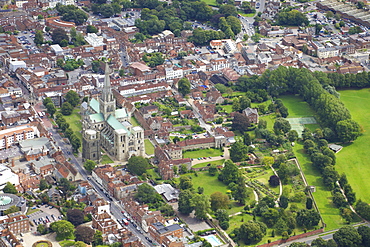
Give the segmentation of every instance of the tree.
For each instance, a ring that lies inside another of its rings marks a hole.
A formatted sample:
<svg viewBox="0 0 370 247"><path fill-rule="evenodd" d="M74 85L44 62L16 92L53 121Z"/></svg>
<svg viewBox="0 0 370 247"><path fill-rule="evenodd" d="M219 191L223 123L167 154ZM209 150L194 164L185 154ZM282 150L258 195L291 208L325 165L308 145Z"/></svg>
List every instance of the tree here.
<svg viewBox="0 0 370 247"><path fill-rule="evenodd" d="M349 119L345 120L343 120L338 122L336 126L336 130L338 135L338 138L343 142L350 142L356 140L357 138L360 134L360 127L358 123L353 120Z"/></svg>
<svg viewBox="0 0 370 247"><path fill-rule="evenodd" d="M73 110L73 106L68 102L64 102L62 105L61 109L61 113L66 116L68 116L72 114Z"/></svg>
<svg viewBox="0 0 370 247"><path fill-rule="evenodd" d="M297 140L298 138L298 134L296 130L291 130L288 132L288 136L287 137L290 142L293 142Z"/></svg>
<svg viewBox="0 0 370 247"><path fill-rule="evenodd" d="M57 221L50 224L50 228L57 234L57 240L62 240L69 239L73 238L73 236L75 229L72 223L68 221L64 220L59 220L61 221Z"/></svg>
<svg viewBox="0 0 370 247"><path fill-rule="evenodd" d="M237 114L236 112L232 121L232 128L241 132L242 133L248 131L248 127L250 126L250 123L248 119L245 114L239 113L237 111Z"/></svg>
<svg viewBox="0 0 370 247"><path fill-rule="evenodd" d="M306 202L306 209L310 210L311 208L312 210L313 204L313 200L309 197L307 197Z"/></svg>
<svg viewBox="0 0 370 247"><path fill-rule="evenodd" d="M162 205L159 209L162 214L167 217L173 216L175 213L175 212L171 205L170 205L166 203Z"/></svg>
<svg viewBox="0 0 370 247"><path fill-rule="evenodd" d="M219 209L215 212L215 216L216 218L219 222L228 221L229 221L229 215L226 209Z"/></svg>
<svg viewBox="0 0 370 247"><path fill-rule="evenodd" d="M303 209L299 211L298 211L296 219L298 226L307 227L305 228L310 228L314 226L318 225L318 224L320 220L320 216L316 211L312 210Z"/></svg>
<svg viewBox="0 0 370 247"><path fill-rule="evenodd" d="M315 239L314 239L311 244L312 247L327 247L327 242L323 239L320 237Z"/></svg>
<svg viewBox="0 0 370 247"><path fill-rule="evenodd" d="M194 210L193 195L192 191L188 190L182 190L179 195L178 210L183 214L188 215Z"/></svg>
<svg viewBox="0 0 370 247"><path fill-rule="evenodd" d="M261 222L255 221L249 221L245 223L241 225L241 226L237 231L237 238L241 240L246 244L248 245L257 243L262 240L262 238L266 235L266 231L267 227Z"/></svg>
<svg viewBox="0 0 370 247"><path fill-rule="evenodd" d="M363 203L361 199L356 203L355 209L358 214L362 217L367 220L370 220L370 205L368 205L368 204L364 202Z"/></svg>
<svg viewBox="0 0 370 247"><path fill-rule="evenodd" d="M4 193L17 194L18 192L16 188L12 183L9 182L8 181L3 189L3 191Z"/></svg>
<svg viewBox="0 0 370 247"><path fill-rule="evenodd" d="M6 215L20 211L20 209L16 206L12 206L10 207L4 211L4 215Z"/></svg>
<svg viewBox="0 0 370 247"><path fill-rule="evenodd" d="M127 168L132 174L139 175L139 176L146 172L146 169L150 167L148 160L140 156L133 156L128 160L127 167Z"/></svg>
<svg viewBox="0 0 370 247"><path fill-rule="evenodd" d="M333 18L334 16L333 12L331 11L327 11L325 15L326 15L327 18Z"/></svg>
<svg viewBox="0 0 370 247"><path fill-rule="evenodd" d="M44 104L45 108L48 103L53 103L52 99L50 97L46 97L43 101L43 106Z"/></svg>
<svg viewBox="0 0 370 247"><path fill-rule="evenodd" d="M367 226L362 225L364 226L359 226L357 230L361 237L362 241L362 245L365 246L370 246L370 228Z"/></svg>
<svg viewBox="0 0 370 247"><path fill-rule="evenodd" d="M276 19L278 24L280 25L293 26L300 26L303 24L307 26L309 23L308 18L302 13L297 10L292 10L287 12L283 11L279 12Z"/></svg>
<svg viewBox="0 0 370 247"><path fill-rule="evenodd" d="M84 164L84 168L91 173L94 168L96 167L96 163L94 161L90 160L86 160Z"/></svg>
<svg viewBox="0 0 370 247"><path fill-rule="evenodd" d="M190 81L185 77L181 79L180 79L178 83L178 91L184 96L190 93Z"/></svg>
<svg viewBox="0 0 370 247"><path fill-rule="evenodd" d="M220 14L222 14L226 16L226 17L231 16L237 16L237 11L234 5L228 4L223 4L225 5L221 5L219 9Z"/></svg>
<svg viewBox="0 0 370 247"><path fill-rule="evenodd" d="M66 40L68 44L68 42L69 38L65 30L61 28L57 28L55 29L54 29L51 35L52 39L54 44L61 44L62 40Z"/></svg>
<svg viewBox="0 0 370 247"><path fill-rule="evenodd" d="M72 107L76 107L79 104L80 100L79 96L75 91L71 90L70 91L69 90L65 96L66 101L72 105Z"/></svg>
<svg viewBox="0 0 370 247"><path fill-rule="evenodd" d="M218 172L217 166L214 164L213 164L210 166L208 171L211 176L215 176Z"/></svg>
<svg viewBox="0 0 370 247"><path fill-rule="evenodd" d="M230 158L233 162L237 162L244 161L248 158L247 153L248 155L248 146L244 145L241 141L237 141L231 146L230 151Z"/></svg>
<svg viewBox="0 0 370 247"><path fill-rule="evenodd" d="M47 179L42 179L40 180L39 189L42 191L46 189L50 188L50 186L46 180Z"/></svg>
<svg viewBox="0 0 370 247"><path fill-rule="evenodd" d="M145 183L144 183L137 187L137 192L135 195L135 199L142 203L157 203L158 201L162 201L162 197L157 193L153 187Z"/></svg>
<svg viewBox="0 0 370 247"><path fill-rule="evenodd" d="M44 42L43 34L41 30L36 30L34 41L36 45L42 45Z"/></svg>
<svg viewBox="0 0 370 247"><path fill-rule="evenodd" d="M279 211L275 208L268 208L267 210L263 211L261 215L263 220L266 224L267 226L272 227L275 222L277 221L280 216Z"/></svg>
<svg viewBox="0 0 370 247"><path fill-rule="evenodd" d="M352 226L345 226L341 228L336 232L334 233L333 238L336 243L337 243L338 247L343 247L354 246L352 247L359 246L361 243L361 236L356 229Z"/></svg>
<svg viewBox="0 0 370 247"><path fill-rule="evenodd" d="M280 180L278 176L274 175L272 175L271 177L270 175L269 181L269 185L273 187L275 187L279 185L280 184Z"/></svg>
<svg viewBox="0 0 370 247"><path fill-rule="evenodd" d="M75 233L76 241L82 241L85 243L90 244L93 240L95 231L90 227L86 226L85 226L79 225L81 226L76 227Z"/></svg>
<svg viewBox="0 0 370 247"><path fill-rule="evenodd" d="M37 231L42 235L46 234L48 231L47 227L43 224L39 224L37 227Z"/></svg>
<svg viewBox="0 0 370 247"><path fill-rule="evenodd" d="M235 200L239 202L238 203L243 205L245 204L248 197L248 194L247 189L245 185L245 182L243 177L239 177L237 182L236 185L231 188L232 192L232 195Z"/></svg>
<svg viewBox="0 0 370 247"><path fill-rule="evenodd" d="M86 244L85 243L81 241L78 241L74 243L74 247L86 247Z"/></svg>
<svg viewBox="0 0 370 247"><path fill-rule="evenodd" d="M215 212L219 209L228 209L230 203L228 195L222 193L217 191L212 194L211 193L210 199L211 205L211 209Z"/></svg>
<svg viewBox="0 0 370 247"><path fill-rule="evenodd" d="M93 246L95 246L102 245L103 243L103 239L102 232L98 230L96 230L93 237L93 242L92 240Z"/></svg>
<svg viewBox="0 0 370 247"><path fill-rule="evenodd" d="M67 220L73 224L75 226L77 226L83 223L84 221L84 216L83 211L82 211L79 209L69 209L67 212Z"/></svg>
<svg viewBox="0 0 370 247"><path fill-rule="evenodd" d="M91 25L87 25L86 32L89 33L97 33L98 31L98 30L95 26Z"/></svg>
<svg viewBox="0 0 370 247"><path fill-rule="evenodd" d="M289 204L289 200L286 196L282 195L279 200L279 205L280 207L285 209L287 208Z"/></svg>
<svg viewBox="0 0 370 247"><path fill-rule="evenodd" d="M75 135L77 134L72 134L69 139L71 143L73 151L76 153L78 153L78 150L81 146L81 142L80 138Z"/></svg>
<svg viewBox="0 0 370 247"><path fill-rule="evenodd" d="M194 212L195 217L201 220L204 220L208 218L208 214L210 211L210 207L211 207L209 198L207 195L201 194L194 194L193 200L194 202L195 210L195 214Z"/></svg>
<svg viewBox="0 0 370 247"><path fill-rule="evenodd" d="M239 170L237 166L230 160L227 160L225 163L223 168L220 173L218 177L218 179L227 185L228 185L232 182L236 183L238 180L240 176Z"/></svg>
<svg viewBox="0 0 370 247"><path fill-rule="evenodd" d="M47 111L50 115L52 118L54 114L55 114L56 110L54 103L48 103L46 106Z"/></svg>
<svg viewBox="0 0 370 247"><path fill-rule="evenodd" d="M182 190L187 190L187 189L191 190L193 189L193 185L192 182L191 177L187 176L181 176L180 179L179 188Z"/></svg>
<svg viewBox="0 0 370 247"><path fill-rule="evenodd" d="M251 40L255 43L258 43L260 41L261 37L258 33L255 33L255 34L251 36Z"/></svg>
<svg viewBox="0 0 370 247"><path fill-rule="evenodd" d="M288 120L281 118L279 118L275 120L274 127L273 127L276 134L285 134L289 132L291 128L291 126Z"/></svg>

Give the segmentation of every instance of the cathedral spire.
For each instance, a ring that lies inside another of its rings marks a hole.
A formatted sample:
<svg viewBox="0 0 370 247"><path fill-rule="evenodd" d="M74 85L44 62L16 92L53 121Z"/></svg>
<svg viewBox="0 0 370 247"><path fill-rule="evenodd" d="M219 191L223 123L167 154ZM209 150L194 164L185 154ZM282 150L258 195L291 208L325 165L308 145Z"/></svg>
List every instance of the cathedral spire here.
<svg viewBox="0 0 370 247"><path fill-rule="evenodd" d="M112 91L111 91L110 74L109 76L110 71L108 63L106 63L105 66L105 74L103 90L102 95L102 99L107 102L112 100L113 98Z"/></svg>
<svg viewBox="0 0 370 247"><path fill-rule="evenodd" d="M106 63L105 68L105 76L103 88L102 93L100 99L100 112L104 115L104 119L108 119L109 115L114 115L116 105L114 97L112 92L110 80L110 72L109 68L108 63Z"/></svg>

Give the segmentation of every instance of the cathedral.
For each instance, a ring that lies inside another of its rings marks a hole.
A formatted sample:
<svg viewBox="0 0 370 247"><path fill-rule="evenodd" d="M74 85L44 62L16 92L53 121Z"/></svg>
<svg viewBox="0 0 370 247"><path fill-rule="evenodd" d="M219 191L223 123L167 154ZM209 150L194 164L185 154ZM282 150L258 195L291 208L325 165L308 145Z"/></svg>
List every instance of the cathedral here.
<svg viewBox="0 0 370 247"><path fill-rule="evenodd" d="M116 109L116 101L112 92L109 74L109 67L106 65L103 90L99 100L93 98L85 108L81 110L83 119L82 121L83 129L82 156L84 160L88 159L90 160L99 161L101 157L101 149L104 150L117 160L122 161L127 161L132 155L139 156L144 156L145 152L144 139L144 131L141 127L137 126L134 127L130 122L131 115L127 112L125 108L120 109Z"/></svg>

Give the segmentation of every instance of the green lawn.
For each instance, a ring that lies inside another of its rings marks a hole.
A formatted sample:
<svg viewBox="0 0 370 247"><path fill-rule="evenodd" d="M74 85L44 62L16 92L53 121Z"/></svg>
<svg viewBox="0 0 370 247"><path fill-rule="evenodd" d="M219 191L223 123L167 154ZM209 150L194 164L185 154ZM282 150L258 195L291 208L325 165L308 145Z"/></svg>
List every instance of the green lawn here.
<svg viewBox="0 0 370 247"><path fill-rule="evenodd" d="M256 14L255 13L251 13L247 14L240 10L239 9L238 14L239 14L245 17L252 17Z"/></svg>
<svg viewBox="0 0 370 247"><path fill-rule="evenodd" d="M312 164L307 154L304 153L303 145L297 142L293 149L297 157L308 184L316 187L316 192L312 193L318 206L320 212L323 219L326 224L325 230L331 230L336 229L340 227L345 224L345 223L340 215L339 209L334 206L331 201L332 196L330 191L324 186L322 177L319 171L313 169Z"/></svg>
<svg viewBox="0 0 370 247"><path fill-rule="evenodd" d="M65 119L68 124L69 122L70 127L72 130L80 139L82 142L82 135L80 131L82 130L82 127L81 116L79 113L79 108L74 108L74 109L71 115L69 116L64 116Z"/></svg>
<svg viewBox="0 0 370 247"><path fill-rule="evenodd" d="M223 164L225 160L223 159L220 160L207 162L197 164L191 167L196 168L206 167L209 164L213 165L214 163L217 166L223 165Z"/></svg>
<svg viewBox="0 0 370 247"><path fill-rule="evenodd" d="M154 153L154 147L152 143L151 143L149 139L145 139L144 142L145 140L145 153L149 155L153 155Z"/></svg>
<svg viewBox="0 0 370 247"><path fill-rule="evenodd" d="M197 173L198 177L193 174L187 174L184 176L190 176L192 179L193 186L196 190L199 186L204 188L204 194L209 195L210 195L215 192L220 191L218 192L226 193L228 189L226 185L220 181L218 180L217 176L213 176L209 175L208 171L203 171L205 172L199 172Z"/></svg>
<svg viewBox="0 0 370 247"><path fill-rule="evenodd" d="M306 124L303 126L309 129L313 132L317 129L321 127L320 126L319 124Z"/></svg>
<svg viewBox="0 0 370 247"><path fill-rule="evenodd" d="M226 114L227 112L228 114L232 112L232 105L221 105L221 107L222 107L225 112L226 110Z"/></svg>
<svg viewBox="0 0 370 247"><path fill-rule="evenodd" d="M212 157L219 156L223 154L223 153L224 152L219 149L209 148L211 149L202 149L194 151L186 151L183 153L183 157L186 158L191 158L195 159L201 157Z"/></svg>
<svg viewBox="0 0 370 247"><path fill-rule="evenodd" d="M41 210L37 208L36 209L32 209L30 206L27 210L26 215L29 215L35 212L36 212Z"/></svg>
<svg viewBox="0 0 370 247"><path fill-rule="evenodd" d="M270 115L265 115L260 117L260 119L262 119L266 121L267 123L267 129L269 130L273 130L273 126L276 118L276 115L274 114L268 114Z"/></svg>
<svg viewBox="0 0 370 247"><path fill-rule="evenodd" d="M345 90L340 92L341 96L341 100L350 111L353 119L361 125L363 132L361 136L351 144L345 146L337 155L337 160L336 169L340 174L345 173L349 182L356 193L357 198L370 203L370 180L368 179L370 174L370 166L368 160L368 151L370 144L370 120L369 122L370 114L369 110L370 104L370 89L364 89L360 90Z"/></svg>
<svg viewBox="0 0 370 247"><path fill-rule="evenodd" d="M310 107L307 102L303 101L301 97L293 95L285 95L280 97L284 104L288 109L289 113L288 117L293 118L304 117L308 117L315 116L314 112Z"/></svg>
<svg viewBox="0 0 370 247"><path fill-rule="evenodd" d="M101 159L101 162L99 163L104 164L114 163L112 159L107 155L103 155Z"/></svg>
<svg viewBox="0 0 370 247"><path fill-rule="evenodd" d="M147 175L152 175L150 176L154 179L159 178L160 180L161 177L153 170L155 169L147 169L146 172Z"/></svg>
<svg viewBox="0 0 370 247"><path fill-rule="evenodd" d="M135 127L136 126L140 126L140 125L136 118L132 116L130 119L130 123Z"/></svg>

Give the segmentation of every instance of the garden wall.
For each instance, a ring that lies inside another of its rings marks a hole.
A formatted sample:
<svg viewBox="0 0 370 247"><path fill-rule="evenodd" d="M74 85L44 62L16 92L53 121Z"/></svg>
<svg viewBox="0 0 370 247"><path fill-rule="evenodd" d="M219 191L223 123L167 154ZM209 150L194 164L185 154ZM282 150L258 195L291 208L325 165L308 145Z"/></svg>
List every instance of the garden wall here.
<svg viewBox="0 0 370 247"><path fill-rule="evenodd" d="M260 245L257 246L259 247L271 247L273 246L282 244L287 242L292 241L303 238L314 235L325 232L324 231L324 228L320 228L322 229L315 230L310 232L308 232L294 236L291 237L286 240L281 239L273 242Z"/></svg>

